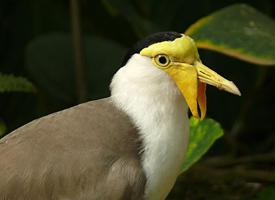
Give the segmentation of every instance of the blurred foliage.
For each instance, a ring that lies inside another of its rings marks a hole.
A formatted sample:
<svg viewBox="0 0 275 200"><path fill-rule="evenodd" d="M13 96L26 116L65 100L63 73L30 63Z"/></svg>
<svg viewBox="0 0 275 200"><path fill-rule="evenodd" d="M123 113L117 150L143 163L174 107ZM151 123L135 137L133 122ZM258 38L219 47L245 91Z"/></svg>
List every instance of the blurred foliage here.
<svg viewBox="0 0 275 200"><path fill-rule="evenodd" d="M6 74L0 73L0 93L13 92L27 92L27 93L36 91L34 85L25 78L23 77L15 77L14 75L10 74ZM4 135L6 133L6 129L7 129L5 124L1 119L0 121L0 137Z"/></svg>
<svg viewBox="0 0 275 200"><path fill-rule="evenodd" d="M268 187L264 189L262 189L264 190L260 192L257 196L258 197L254 199L257 200L273 200L275 196L275 187Z"/></svg>
<svg viewBox="0 0 275 200"><path fill-rule="evenodd" d="M26 66L29 73L37 84L46 91L48 95L65 104L67 103L75 104L76 99L75 74L72 41L70 34L52 33L50 34L40 36L32 40L28 45L26 49ZM84 41L86 47L85 51L87 60L86 61L87 65L88 87L88 98L98 98L109 95L109 84L113 74L115 73L120 66L121 59L125 53L125 48L111 40L106 39L95 36L85 36Z"/></svg>
<svg viewBox="0 0 275 200"><path fill-rule="evenodd" d="M0 120L0 137L4 135L6 131L6 127L4 122Z"/></svg>
<svg viewBox="0 0 275 200"><path fill-rule="evenodd" d="M90 100L105 97L109 94L108 84L113 74L119 67L126 49L139 39L153 32L169 30L183 32L195 22L199 23L198 29L190 28L188 32L197 40L203 62L225 77L235 82L243 94L241 98L225 93L220 92L208 86L208 116L220 122L225 132L224 137L218 140L203 159L198 162L189 170L181 175L176 186L168 199L239 199L268 198L272 195L274 182L270 177L274 173L275 129L274 119L275 105L274 101L275 93L275 69L260 66L274 63L274 27L275 3L271 0L242 0L248 5L230 5L241 2L234 0L219 1L215 0L188 1L174 0L106 0L94 1L80 0L82 25L86 56L86 71L88 90L86 99ZM74 59L74 51L71 41L71 21L70 6L68 1L43 0L39 1L31 0L24 1L8 0L1 0L0 5L0 73L25 77L36 85L36 92L30 95L23 93L0 93L0 115L9 132L31 120L55 111L77 104L76 82ZM258 59L258 65L252 64L217 53L217 51L253 62ZM204 25L199 20L208 15L213 16ZM234 36L226 37L227 33ZM2 129L0 124L0 134Z"/></svg>
<svg viewBox="0 0 275 200"><path fill-rule="evenodd" d="M223 131L219 123L216 122L212 119L207 119L201 120L194 117L190 118L190 129L189 142L184 162L182 168L182 172L186 171L189 168L196 162L206 153L216 140L222 136L223 135Z"/></svg>
<svg viewBox="0 0 275 200"><path fill-rule="evenodd" d="M13 75L8 75L0 73L0 93L7 92L34 92L35 90L34 86L25 78L23 77L16 77Z"/></svg>

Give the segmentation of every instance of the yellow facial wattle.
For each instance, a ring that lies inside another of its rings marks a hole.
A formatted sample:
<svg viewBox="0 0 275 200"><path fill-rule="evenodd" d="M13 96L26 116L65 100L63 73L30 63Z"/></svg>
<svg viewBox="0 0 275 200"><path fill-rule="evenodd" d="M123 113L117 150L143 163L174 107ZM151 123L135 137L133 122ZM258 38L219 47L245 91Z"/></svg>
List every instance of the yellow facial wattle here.
<svg viewBox="0 0 275 200"><path fill-rule="evenodd" d="M227 80L219 75L218 74L201 63L198 52L197 48L194 41L188 36L182 35L183 36L172 41L166 41L153 44L139 52L142 56L146 56L151 58L155 66L164 71L173 79L184 97L188 105L193 116L199 117L199 112L201 118L204 118L206 114L206 84L212 85L218 88L232 93L237 95L241 95L238 89L233 82ZM198 110L199 105L200 113Z"/></svg>

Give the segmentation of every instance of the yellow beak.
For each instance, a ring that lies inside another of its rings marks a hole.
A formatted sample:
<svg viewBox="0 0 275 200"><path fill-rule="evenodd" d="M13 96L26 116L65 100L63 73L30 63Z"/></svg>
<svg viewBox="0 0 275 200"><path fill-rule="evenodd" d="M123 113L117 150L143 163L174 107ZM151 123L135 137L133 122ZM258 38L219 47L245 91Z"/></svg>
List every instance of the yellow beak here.
<svg viewBox="0 0 275 200"><path fill-rule="evenodd" d="M195 66L197 70L198 74L198 78L200 82L208 84L216 87L221 90L224 90L228 92L236 95L241 96L241 94L239 90L233 82L226 79L221 76L215 72L204 65L200 62L196 62Z"/></svg>
<svg viewBox="0 0 275 200"><path fill-rule="evenodd" d="M200 117L203 119L206 113L206 94L205 96L206 88L206 84L214 86L221 90L224 90L233 94L241 96L241 94L239 90L233 82L226 79L221 76L201 63L200 61L196 61L194 65L183 63L178 63L180 62L173 63L173 67L171 67L165 70L175 81L178 87L185 99L190 109L193 116L195 117L199 117L198 106L199 104L200 112Z"/></svg>

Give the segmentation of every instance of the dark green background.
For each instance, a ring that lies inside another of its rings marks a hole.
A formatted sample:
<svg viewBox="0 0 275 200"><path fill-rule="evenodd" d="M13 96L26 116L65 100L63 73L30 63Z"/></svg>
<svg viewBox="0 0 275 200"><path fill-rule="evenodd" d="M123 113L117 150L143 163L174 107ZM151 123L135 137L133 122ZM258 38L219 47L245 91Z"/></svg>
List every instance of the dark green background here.
<svg viewBox="0 0 275 200"><path fill-rule="evenodd" d="M0 72L28 77L38 89L34 94L20 93L1 93L0 98L0 115L10 131L36 118L74 105L78 103L74 70L74 54L71 35L71 25L70 2L63 0L1 0L0 5ZM132 1L122 0L108 0L96 1L80 0L81 20L86 56L86 71L88 94L85 100L90 100L108 96L109 92L108 86L112 76L119 67L125 53L130 46L141 38L153 32L170 30L184 32L192 23L216 10L235 3L246 3L256 8L263 13L273 18L275 14L275 3L271 0L251 1L215 0L204 0L200 1L192 0L139 0ZM216 53L200 49L201 58L206 65L210 66L225 77L234 81L243 94L240 98L208 86L208 116L220 122L225 130L225 136L217 142L206 157L218 156L236 158L244 156L275 154L275 105L274 101L275 95L275 68L258 66L241 61ZM262 198L262 193L269 197L273 190L269 181L260 184L259 189L254 191L238 185L243 179L230 180L232 184L227 184L227 178L209 183L208 178L198 180L188 174L182 177L169 199L220 199L222 194L224 199L247 199L246 195L251 194L250 198ZM256 165L254 169L274 170L274 160L260 165ZM213 189L220 180L222 188ZM190 179L194 179L196 183L188 184Z"/></svg>

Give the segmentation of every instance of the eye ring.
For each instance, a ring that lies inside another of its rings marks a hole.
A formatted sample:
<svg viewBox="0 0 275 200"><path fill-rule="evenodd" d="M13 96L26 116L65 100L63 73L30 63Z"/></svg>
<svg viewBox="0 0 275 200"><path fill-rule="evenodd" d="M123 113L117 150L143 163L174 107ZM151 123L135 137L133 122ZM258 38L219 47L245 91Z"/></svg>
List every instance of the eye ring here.
<svg viewBox="0 0 275 200"><path fill-rule="evenodd" d="M159 66L162 67L166 67L170 64L170 60L168 56L163 54L160 54L154 57L154 59L155 63Z"/></svg>

